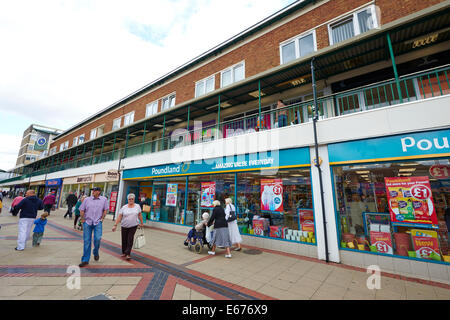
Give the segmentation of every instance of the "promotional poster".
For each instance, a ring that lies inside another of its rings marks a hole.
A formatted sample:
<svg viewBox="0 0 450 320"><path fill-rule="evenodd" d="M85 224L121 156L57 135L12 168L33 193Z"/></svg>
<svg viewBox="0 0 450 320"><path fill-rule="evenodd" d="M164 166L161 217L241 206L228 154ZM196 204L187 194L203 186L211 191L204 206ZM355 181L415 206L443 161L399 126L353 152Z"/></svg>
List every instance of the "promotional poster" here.
<svg viewBox="0 0 450 320"><path fill-rule="evenodd" d="M418 258L422 258L431 259L433 255L437 257L441 260L439 253L439 245L438 241L437 232L435 231L422 230L412 229L411 232L412 240L417 259Z"/></svg>
<svg viewBox="0 0 450 320"><path fill-rule="evenodd" d="M201 207L213 208L213 202L215 197L216 183L214 182L202 182L201 185Z"/></svg>
<svg viewBox="0 0 450 320"><path fill-rule="evenodd" d="M268 211L283 212L283 186L282 179L261 179L261 210Z"/></svg>
<svg viewBox="0 0 450 320"><path fill-rule="evenodd" d="M170 206L175 207L177 202L177 198L178 186L177 184L167 184L166 202L166 206Z"/></svg>
<svg viewBox="0 0 450 320"><path fill-rule="evenodd" d="M438 223L431 190L430 182L428 177L385 177L386 190L391 218L392 223L398 222L418 224L419 225L437 225Z"/></svg>

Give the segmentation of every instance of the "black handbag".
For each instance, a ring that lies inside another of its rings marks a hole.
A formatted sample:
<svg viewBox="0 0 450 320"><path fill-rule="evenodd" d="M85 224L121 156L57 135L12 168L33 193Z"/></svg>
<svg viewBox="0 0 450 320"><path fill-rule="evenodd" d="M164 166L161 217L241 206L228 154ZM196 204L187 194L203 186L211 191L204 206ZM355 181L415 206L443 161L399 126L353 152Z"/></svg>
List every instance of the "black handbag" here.
<svg viewBox="0 0 450 320"><path fill-rule="evenodd" d="M230 213L230 215L228 219L227 218L227 222L231 222L237 219L235 212L236 211L232 211L231 209ZM229 207L231 208L231 206Z"/></svg>

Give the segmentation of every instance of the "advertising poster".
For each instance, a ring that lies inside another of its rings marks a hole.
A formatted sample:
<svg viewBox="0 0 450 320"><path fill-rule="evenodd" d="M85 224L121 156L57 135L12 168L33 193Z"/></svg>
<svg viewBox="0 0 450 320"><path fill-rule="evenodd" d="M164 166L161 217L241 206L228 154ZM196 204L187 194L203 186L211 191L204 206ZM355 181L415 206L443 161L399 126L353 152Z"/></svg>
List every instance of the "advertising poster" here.
<svg viewBox="0 0 450 320"><path fill-rule="evenodd" d="M201 207L213 208L213 203L215 196L216 186L215 182L202 182L201 185Z"/></svg>
<svg viewBox="0 0 450 320"><path fill-rule="evenodd" d="M377 250L377 252L382 253L389 254L393 254L393 247L391 233L387 232L382 232L370 231L370 243L375 246L376 246Z"/></svg>
<svg viewBox="0 0 450 320"><path fill-rule="evenodd" d="M268 211L283 212L283 197L282 199L283 191L283 186L282 179L261 179L261 210Z"/></svg>
<svg viewBox="0 0 450 320"><path fill-rule="evenodd" d="M385 179L386 189L392 223L398 222L428 225L437 225L438 223L431 190L430 182L428 177L389 177Z"/></svg>
<svg viewBox="0 0 450 320"><path fill-rule="evenodd" d="M177 202L177 198L178 186L177 184L167 184L166 202L166 206L170 206L175 207Z"/></svg>
<svg viewBox="0 0 450 320"><path fill-rule="evenodd" d="M314 229L314 214L312 209L298 209L301 228L302 231L312 232L316 231Z"/></svg>
<svg viewBox="0 0 450 320"><path fill-rule="evenodd" d="M112 191L110 195L109 207L109 211L111 212L115 212L116 205L117 201L117 197L118 193L117 191Z"/></svg>
<svg viewBox="0 0 450 320"><path fill-rule="evenodd" d="M431 259L432 255L439 256L440 261L439 251L439 247L437 233L436 231L421 230L413 229L412 228L411 233L414 249L416 253L416 258L424 258Z"/></svg>
<svg viewBox="0 0 450 320"><path fill-rule="evenodd" d="M264 223L264 219L253 219L253 227L254 233L255 235L259 235L263 236L264 234L264 227L265 227Z"/></svg>

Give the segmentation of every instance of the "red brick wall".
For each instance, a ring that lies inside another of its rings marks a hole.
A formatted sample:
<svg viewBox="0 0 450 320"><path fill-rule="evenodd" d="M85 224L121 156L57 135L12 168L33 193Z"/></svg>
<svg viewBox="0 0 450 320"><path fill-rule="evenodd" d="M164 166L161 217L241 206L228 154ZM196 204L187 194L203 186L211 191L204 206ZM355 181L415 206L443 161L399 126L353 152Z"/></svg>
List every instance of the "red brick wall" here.
<svg viewBox="0 0 450 320"><path fill-rule="evenodd" d="M158 100L171 93L176 92L176 105L194 98L195 92L195 83L215 73L215 89L220 88L220 71L241 61L245 60L245 76L249 77L280 65L280 59L279 44L286 40L316 27L317 48L319 50L329 45L327 22L332 19L367 3L367 0L331 0L331 1L283 25L195 70L172 82L165 85L127 105L64 137L53 143L52 148L55 144L59 150L59 144L69 139L69 146L72 146L73 137L80 135L84 132L87 141L90 135L90 130L105 123L104 133L111 132L113 120L118 117L134 110L135 112L134 120L137 121L145 117L146 105L151 102ZM384 24L443 1L439 0L420 1L416 0L378 0L374 3L381 9L381 23ZM161 110L161 104L159 100L159 110ZM315 27L324 23L324 26Z"/></svg>

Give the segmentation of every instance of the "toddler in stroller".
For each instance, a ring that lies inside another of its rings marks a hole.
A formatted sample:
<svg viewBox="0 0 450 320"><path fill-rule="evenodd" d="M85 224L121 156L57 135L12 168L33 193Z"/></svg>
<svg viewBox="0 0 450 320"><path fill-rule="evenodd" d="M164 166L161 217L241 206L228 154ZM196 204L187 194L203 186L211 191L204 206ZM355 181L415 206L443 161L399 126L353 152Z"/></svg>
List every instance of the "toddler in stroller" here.
<svg viewBox="0 0 450 320"><path fill-rule="evenodd" d="M204 212L202 216L202 221L189 231L189 232L185 241L184 240L184 245L189 247L190 250L193 246L197 253L201 253L204 244L205 244L209 245L206 239L206 229L209 218L209 213L205 212Z"/></svg>

